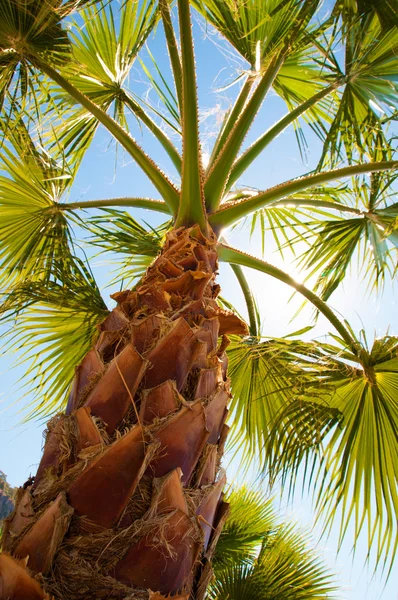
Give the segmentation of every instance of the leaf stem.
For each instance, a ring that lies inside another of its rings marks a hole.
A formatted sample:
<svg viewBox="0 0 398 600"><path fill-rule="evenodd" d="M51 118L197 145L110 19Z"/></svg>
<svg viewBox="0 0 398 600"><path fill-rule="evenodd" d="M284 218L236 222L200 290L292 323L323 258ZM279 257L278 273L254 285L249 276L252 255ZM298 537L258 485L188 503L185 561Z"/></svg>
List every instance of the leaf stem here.
<svg viewBox="0 0 398 600"><path fill-rule="evenodd" d="M398 167L398 161L382 161L377 162L361 164L309 175L296 179L287 181L258 194L248 199L228 204L209 217L210 225L217 231L230 225L240 219L246 216L255 210L271 205L282 198L287 198L293 194L326 182L346 177L386 170L394 169Z"/></svg>
<svg viewBox="0 0 398 600"><path fill-rule="evenodd" d="M68 203L61 203L57 206L62 210L69 211L67 210L88 209L115 207L131 207L147 209L163 213L170 214L169 208L165 202L161 201L144 198L120 197L121 198L102 199L98 200L80 201Z"/></svg>
<svg viewBox="0 0 398 600"><path fill-rule="evenodd" d="M183 101L182 108L183 157L181 192L181 200L176 221L176 227L198 224L204 232L206 228L206 218L204 208L202 174L198 121L198 108L196 84L195 63L189 0L178 0L178 8L180 31Z"/></svg>
<svg viewBox="0 0 398 600"><path fill-rule="evenodd" d="M263 101L284 61L285 55L281 53L272 58L268 67L260 79L256 88L240 115L229 135L223 147L219 153L205 183L205 196L207 205L215 209L218 207L224 191L226 183L229 177L231 167L242 144L260 108Z"/></svg>
<svg viewBox="0 0 398 600"><path fill-rule="evenodd" d="M135 160L151 181L159 192L173 214L177 212L179 201L179 195L178 191L152 160L146 154L130 135L111 117L66 79L56 70L36 56L29 57L32 63L63 89L77 102L92 114L115 138Z"/></svg>
<svg viewBox="0 0 398 600"><path fill-rule="evenodd" d="M358 344L345 326L337 317L329 306L320 298L305 286L299 283L286 273L280 269L266 262L251 256L219 242L217 249L220 261L236 264L252 268L272 276L293 288L301 294L315 306L329 321L347 344L353 353L357 356L359 351Z"/></svg>
<svg viewBox="0 0 398 600"><path fill-rule="evenodd" d="M162 17L166 41L172 69L180 112L182 111L183 96L182 89L182 69L180 57L179 55L177 41L172 23L169 4L168 0L159 0L159 5Z"/></svg>
<svg viewBox="0 0 398 600"><path fill-rule="evenodd" d="M228 137L235 125L240 115L247 100L256 78L254 74L247 75L247 77L238 95L232 108L226 118L221 128L212 151L207 172L210 172L220 152L223 148ZM209 202L208 208L213 208Z"/></svg>
<svg viewBox="0 0 398 600"><path fill-rule="evenodd" d="M242 174L268 145L285 129L300 116L323 99L334 91L339 87L344 84L345 79L340 79L319 91L310 98L295 108L283 117L261 136L237 159L232 168L227 187L229 190Z"/></svg>
<svg viewBox="0 0 398 600"><path fill-rule="evenodd" d="M122 100L129 108L145 125L153 134L161 144L171 159L179 174L181 174L182 164L181 156L171 141L161 128L155 123L135 100L127 93L123 92Z"/></svg>
<svg viewBox="0 0 398 600"><path fill-rule="evenodd" d="M229 263L232 269L239 282L245 300L248 313L249 321L249 332L251 336L256 337L259 335L257 317L257 313L255 304L253 296L250 288L246 278L242 269L240 265L233 263Z"/></svg>
<svg viewBox="0 0 398 600"><path fill-rule="evenodd" d="M291 199L278 201L269 206L264 208L281 208L293 206L301 207L307 206L317 208L325 208L354 214L358 216L363 216L364 212L358 209L337 202L333 202L313 200L302 198L304 199Z"/></svg>

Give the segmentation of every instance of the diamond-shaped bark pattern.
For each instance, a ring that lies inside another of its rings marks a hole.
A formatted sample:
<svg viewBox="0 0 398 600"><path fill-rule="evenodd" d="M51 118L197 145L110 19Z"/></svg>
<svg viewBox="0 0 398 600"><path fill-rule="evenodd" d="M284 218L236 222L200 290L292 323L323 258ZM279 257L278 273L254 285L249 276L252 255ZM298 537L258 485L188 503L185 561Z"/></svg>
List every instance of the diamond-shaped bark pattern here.
<svg viewBox="0 0 398 600"><path fill-rule="evenodd" d="M199 373L197 382L194 393L194 399L201 398L207 398L212 395L217 386L218 380L218 368L216 367L206 369L201 369Z"/></svg>
<svg viewBox="0 0 398 600"><path fill-rule="evenodd" d="M159 341L153 349L148 353L147 358L150 364L145 376L145 387L150 388L155 386L169 379L176 380L177 390L181 390L192 367L196 360L198 351L200 347L200 343L185 320L181 317L174 323L169 331Z"/></svg>
<svg viewBox="0 0 398 600"><path fill-rule="evenodd" d="M174 383L171 379L164 382L153 388L143 392L141 400L140 413L139 412L140 419L143 424L150 424L157 418L162 418L179 408L179 396Z"/></svg>
<svg viewBox="0 0 398 600"><path fill-rule="evenodd" d="M177 414L172 416L165 426L154 434L155 439L160 443L160 448L157 456L150 465L150 469L155 477L161 477L177 467L181 468L182 472L182 480L184 484L187 484L199 459L208 438L209 434L206 428L206 423L204 409L200 402L197 402L191 406L184 406Z"/></svg>
<svg viewBox="0 0 398 600"><path fill-rule="evenodd" d="M65 493L60 493L56 499L45 511L19 543L15 551L16 556L22 558L28 557L27 564L30 569L35 572L46 573L51 566L53 558L68 528L74 510L66 503Z"/></svg>
<svg viewBox="0 0 398 600"><path fill-rule="evenodd" d="M175 600L202 599L211 574L211 558L228 508L221 498L226 476L218 475L228 428L225 422L230 394L225 350L229 342L226 334L247 334L247 327L236 315L220 308L216 300L220 288L214 281L217 268L215 236L204 237L197 227L169 232L161 252L135 290L118 292L111 297L118 303L101 325L93 347L76 370L66 415L59 416L50 422L42 459L34 483L19 493L15 513L6 524L4 548L28 561L28 569L5 554L0 555L0 600L39 600L45 598L38 584L30 576L29 570L45 573L46 590L58 600L79 600L83 597L117 599L134 597L151 600Z"/></svg>
<svg viewBox="0 0 398 600"><path fill-rule="evenodd" d="M102 361L96 349L93 348L85 357L82 362L77 368L71 391L70 393L66 410L66 415L71 414L73 410L77 408L82 391L90 384L91 379L103 370L104 366Z"/></svg>
<svg viewBox="0 0 398 600"><path fill-rule="evenodd" d="M192 573L192 569L198 555L200 545L192 538L195 531L194 525L189 517L183 511L178 510L166 516L160 524L154 526L152 532L143 538L129 550L115 568L114 575L121 582L143 588L155 588L162 593L175 593L181 590L189 580Z"/></svg>
<svg viewBox="0 0 398 600"><path fill-rule="evenodd" d="M159 332L168 327L168 320L160 314L155 314L138 321L131 324L131 342L139 353L142 354L148 350L148 346L152 345L156 333Z"/></svg>
<svg viewBox="0 0 398 600"><path fill-rule="evenodd" d="M146 367L146 361L130 343L111 363L106 372L96 385L86 401L85 405L91 409L91 413L96 416L101 418L107 425L108 432L112 433L125 415L132 402L133 397L144 374Z"/></svg>
<svg viewBox="0 0 398 600"><path fill-rule="evenodd" d="M111 527L119 518L138 482L142 473L142 469L145 462L146 448L141 427L136 426L127 434L111 446L80 474L68 491L69 501L79 515L85 516L95 523L104 527Z"/></svg>
<svg viewBox="0 0 398 600"><path fill-rule="evenodd" d="M153 485L154 489L154 493L152 501L152 510L156 515L160 515L178 509L188 515L188 509L184 494L183 488L181 482L182 470L178 468L173 471L162 478L154 479Z"/></svg>
<svg viewBox="0 0 398 600"><path fill-rule="evenodd" d="M195 332L198 339L205 342L207 346L207 354L213 353L217 348L218 343L219 327L219 321L217 317L214 317L210 319L204 319L200 324Z"/></svg>

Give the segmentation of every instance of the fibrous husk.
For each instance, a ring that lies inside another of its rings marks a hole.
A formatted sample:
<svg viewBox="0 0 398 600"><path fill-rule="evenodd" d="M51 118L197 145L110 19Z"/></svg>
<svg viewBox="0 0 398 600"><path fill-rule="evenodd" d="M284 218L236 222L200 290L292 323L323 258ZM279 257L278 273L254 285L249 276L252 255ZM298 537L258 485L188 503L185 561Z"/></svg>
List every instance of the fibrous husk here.
<svg viewBox="0 0 398 600"><path fill-rule="evenodd" d="M186 514L188 514L188 509L181 482L182 470L177 468L164 477L153 480L153 493L152 506L148 515L161 515L177 509L180 510Z"/></svg>
<svg viewBox="0 0 398 600"><path fill-rule="evenodd" d="M159 334L163 331L168 328L168 319L160 314L153 314L143 319L132 322L130 327L131 331L131 342L139 353L143 354L148 350L150 345L153 345Z"/></svg>
<svg viewBox="0 0 398 600"><path fill-rule="evenodd" d="M207 346L207 354L211 354L215 352L217 348L218 343L219 329L219 321L217 317L214 317L210 319L203 319L198 325L197 329L195 330L195 334L198 339L205 342Z"/></svg>
<svg viewBox="0 0 398 600"><path fill-rule="evenodd" d="M149 600L188 600L189 598L189 593L181 595L180 594L176 595L169 595L165 596L161 594L158 592L154 592L150 591L149 594Z"/></svg>
<svg viewBox="0 0 398 600"><path fill-rule="evenodd" d="M46 436L43 453L34 481L33 488L36 489L49 470L53 471L54 475L60 473L62 469L65 469L73 451L73 442L71 434L73 425L66 415L57 415L48 423L47 427Z"/></svg>
<svg viewBox="0 0 398 600"><path fill-rule="evenodd" d="M161 338L153 349L146 355L150 365L144 377L144 384L145 388L152 388L169 379L175 380L178 392L181 390L190 371L195 361L197 350L200 343L187 323L184 318L179 318L172 326L166 334Z"/></svg>
<svg viewBox="0 0 398 600"><path fill-rule="evenodd" d="M219 381L219 371L218 367L213 367L208 369L201 369L199 372L196 385L193 396L194 399L203 398L207 398L211 396L215 390Z"/></svg>
<svg viewBox="0 0 398 600"><path fill-rule="evenodd" d="M225 349L229 342L226 333L246 333L246 327L238 317L220 308L215 300L220 288L214 282L217 259L214 236L204 237L198 227L173 231L167 235L164 247L137 288L112 295L118 304L99 328L99 335L94 347L78 367L66 417L59 417L50 424L43 460L33 493L27 493L7 527L14 526L16 534L7 533L11 550L34 557L33 539L38 549L45 539L56 550L30 559L35 569L47 571L43 579L46 591L54 594L57 600L105 599L132 600L198 599L211 576L211 557L228 507L222 500L223 474L215 483L228 428L225 423L229 390ZM56 528L49 516L58 499L66 491L69 505L75 510L66 533L51 541Z"/></svg>
<svg viewBox="0 0 398 600"><path fill-rule="evenodd" d="M223 472L218 482L209 489L209 493L203 498L197 509L198 518L204 533L204 547L206 551L213 529L217 510L219 506L223 488L224 488L226 481L226 477L225 472Z"/></svg>
<svg viewBox="0 0 398 600"><path fill-rule="evenodd" d="M200 461L197 469L195 473L195 485L198 487L206 486L214 482L216 477L217 469L217 453L218 449L217 445L211 444L208 443L205 448Z"/></svg>
<svg viewBox="0 0 398 600"><path fill-rule="evenodd" d="M123 330L130 323L120 306L116 306L108 315L99 327L100 331L106 331L113 332ZM113 294L111 297L116 300L118 299L118 294ZM129 290L125 292L122 292L122 294L129 294Z"/></svg>
<svg viewBox="0 0 398 600"><path fill-rule="evenodd" d="M203 600L206 598L208 587L210 583L214 576L213 568L209 560L205 559L199 579L195 587L195 600Z"/></svg>
<svg viewBox="0 0 398 600"><path fill-rule="evenodd" d="M92 446L103 444L103 439L97 425L91 417L91 411L89 407L80 407L74 414L77 427L77 439L75 449L76 456L79 456L80 452Z"/></svg>
<svg viewBox="0 0 398 600"><path fill-rule="evenodd" d="M100 573L93 565L91 561L84 560L79 556L72 556L61 553L57 559L51 579L46 580L46 587L55 596L57 600L87 600L125 600L148 600L148 591L143 589L134 590L111 577Z"/></svg>
<svg viewBox="0 0 398 600"><path fill-rule="evenodd" d="M34 520L33 499L31 494L32 486L28 486L26 489L20 488L17 493L15 501L15 511L5 520L2 541L2 545L3 549L8 551L12 549L13 542L23 531L32 524Z"/></svg>
<svg viewBox="0 0 398 600"><path fill-rule="evenodd" d="M222 531L222 529L228 517L230 510L230 505L222 499L223 495L222 494L216 513L213 525L213 530L207 550L204 554L204 557L209 560L213 557L216 547L217 543Z"/></svg>
<svg viewBox="0 0 398 600"><path fill-rule="evenodd" d="M208 444L215 444L218 442L222 427L226 417L226 407L230 397L230 394L225 385L223 385L217 390L209 400L205 407L206 426L209 432Z"/></svg>

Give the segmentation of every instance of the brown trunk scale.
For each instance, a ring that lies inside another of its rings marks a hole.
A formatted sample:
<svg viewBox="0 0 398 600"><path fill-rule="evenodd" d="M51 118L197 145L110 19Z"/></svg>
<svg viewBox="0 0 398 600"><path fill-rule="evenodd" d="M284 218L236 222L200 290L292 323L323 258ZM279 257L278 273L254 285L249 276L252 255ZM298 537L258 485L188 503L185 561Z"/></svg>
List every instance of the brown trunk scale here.
<svg viewBox="0 0 398 600"><path fill-rule="evenodd" d="M237 316L220 308L216 300L220 288L215 282L217 267L216 241L213 235L206 239L196 227L180 229L169 233L162 251L136 290L114 294L117 305L101 325L97 342L77 368L66 412L50 420L41 461L35 478L20 489L14 513L7 519L0 558L0 600L80 599L202 600L212 575L211 559L229 507L223 500L225 475L220 467L228 427L225 423L230 393L225 350L229 334L247 335L247 327Z"/></svg>

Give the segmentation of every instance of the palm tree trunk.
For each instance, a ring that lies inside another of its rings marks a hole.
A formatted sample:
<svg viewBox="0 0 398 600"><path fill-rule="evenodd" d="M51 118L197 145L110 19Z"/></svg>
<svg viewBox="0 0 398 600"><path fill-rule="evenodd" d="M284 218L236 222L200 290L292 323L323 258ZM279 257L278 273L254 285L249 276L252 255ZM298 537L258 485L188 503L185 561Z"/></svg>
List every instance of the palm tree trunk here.
<svg viewBox="0 0 398 600"><path fill-rule="evenodd" d="M219 467L228 428L225 422L230 394L225 351L228 334L247 334L246 325L236 316L220 308L215 300L220 288L215 282L217 267L216 239L212 234L206 239L195 226L170 232L162 251L137 289L114 294L117 305L101 325L98 339L77 369L66 413L53 418L49 423L42 459L35 478L20 489L15 512L7 521L2 549L13 557L24 560L35 578L49 595L62 600L100 599L104 598L161 600L170 594L177 599L202 599L212 574L211 558L227 512L227 504L222 500L225 475ZM10 575L4 597L23 599L9 565L16 571L22 567L3 553Z"/></svg>

